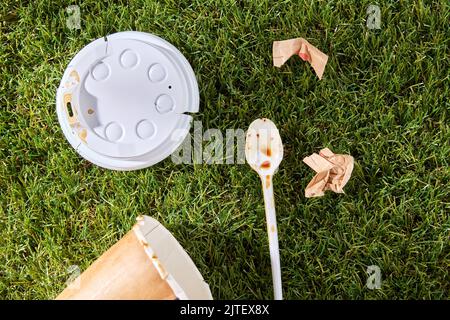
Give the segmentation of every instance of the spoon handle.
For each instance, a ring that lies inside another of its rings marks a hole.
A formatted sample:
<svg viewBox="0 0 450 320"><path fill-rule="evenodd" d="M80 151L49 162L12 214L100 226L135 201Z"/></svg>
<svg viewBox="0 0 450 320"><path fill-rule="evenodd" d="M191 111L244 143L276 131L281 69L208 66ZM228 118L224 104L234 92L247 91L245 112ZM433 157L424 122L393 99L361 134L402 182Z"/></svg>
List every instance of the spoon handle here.
<svg viewBox="0 0 450 320"><path fill-rule="evenodd" d="M275 205L273 192L272 179L271 174L266 176L261 176L263 187L263 189L265 208L270 252L272 273L274 292L274 300L282 300L282 292L281 271L279 251L278 236L276 217Z"/></svg>

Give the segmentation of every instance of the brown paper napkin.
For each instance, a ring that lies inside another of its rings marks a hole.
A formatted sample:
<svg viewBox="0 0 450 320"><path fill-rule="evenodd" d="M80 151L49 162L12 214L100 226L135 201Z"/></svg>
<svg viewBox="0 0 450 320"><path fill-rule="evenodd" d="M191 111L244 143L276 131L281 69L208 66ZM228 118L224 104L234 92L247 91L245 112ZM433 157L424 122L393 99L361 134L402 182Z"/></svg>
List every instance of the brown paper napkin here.
<svg viewBox="0 0 450 320"><path fill-rule="evenodd" d="M314 153L310 156L303 159L304 164L305 163L317 173L306 187L305 192L305 197L316 197L323 196L326 190L331 190L337 193L344 193L343 188L349 180L354 166L354 158L349 155L334 154L330 149L327 148L320 150L319 154Z"/></svg>
<svg viewBox="0 0 450 320"><path fill-rule="evenodd" d="M321 79L326 65L328 60L328 56L309 43L308 41L302 38L297 38L286 40L273 42L273 63L275 67L281 67L291 56L295 54L299 55L301 59L310 63L319 79Z"/></svg>

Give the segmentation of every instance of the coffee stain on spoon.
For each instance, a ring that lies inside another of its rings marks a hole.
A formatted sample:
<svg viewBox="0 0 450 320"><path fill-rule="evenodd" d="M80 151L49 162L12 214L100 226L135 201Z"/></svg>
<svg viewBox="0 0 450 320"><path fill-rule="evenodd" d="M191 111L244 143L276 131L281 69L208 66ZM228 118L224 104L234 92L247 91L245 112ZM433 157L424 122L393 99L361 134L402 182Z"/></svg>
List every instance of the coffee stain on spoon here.
<svg viewBox="0 0 450 320"><path fill-rule="evenodd" d="M260 167L263 169L269 169L271 165L269 161L264 161L261 165Z"/></svg>
<svg viewBox="0 0 450 320"><path fill-rule="evenodd" d="M265 187L268 188L270 187L271 183L271 176L269 175L267 175L265 179Z"/></svg>

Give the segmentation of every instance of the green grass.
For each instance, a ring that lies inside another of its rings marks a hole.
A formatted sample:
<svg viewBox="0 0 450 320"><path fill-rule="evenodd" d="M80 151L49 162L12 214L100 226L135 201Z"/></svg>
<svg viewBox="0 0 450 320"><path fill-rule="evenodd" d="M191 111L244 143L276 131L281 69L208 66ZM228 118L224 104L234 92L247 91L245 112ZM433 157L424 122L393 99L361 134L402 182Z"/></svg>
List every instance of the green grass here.
<svg viewBox="0 0 450 320"><path fill-rule="evenodd" d="M189 253L209 284L215 299L272 299L272 281L261 188L257 175L246 165L175 165L168 159L150 168L132 172L112 172L92 165L78 156L65 139L58 124L55 108L55 93L64 70L71 58L90 41L117 31L136 30L157 34L177 46L191 63L198 79L201 97L201 112L194 117L206 128L246 128L256 117L268 117L278 125L285 147L285 157L274 180L280 243L284 294L286 299L448 299L450 295L450 261L449 238L450 222L449 33L450 9L447 1L393 1L381 3L381 30L368 30L365 24L367 7L372 1L217 1L134 1L130 2L80 1L82 30L67 29L65 7L78 2L66 1L9 1L1 2L0 96L0 299L52 299L64 288L69 265L77 264L83 270L130 229L138 215L147 214L156 218L171 231ZM322 198L306 199L303 191L314 173L300 160L324 147L354 156L357 164L343 195L328 193ZM272 67L271 41L300 36L304 37L330 56L322 82L318 81L310 66L296 57L280 69ZM378 264L382 273L382 287L378 290L368 290L366 267Z"/></svg>

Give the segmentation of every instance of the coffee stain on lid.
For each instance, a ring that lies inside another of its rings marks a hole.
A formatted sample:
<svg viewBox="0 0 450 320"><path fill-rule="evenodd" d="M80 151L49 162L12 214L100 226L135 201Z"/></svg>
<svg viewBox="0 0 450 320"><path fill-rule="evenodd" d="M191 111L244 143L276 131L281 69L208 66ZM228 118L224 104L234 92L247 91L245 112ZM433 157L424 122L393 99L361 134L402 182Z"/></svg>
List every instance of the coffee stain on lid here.
<svg viewBox="0 0 450 320"><path fill-rule="evenodd" d="M80 78L78 72L76 70L72 70L69 75L71 77L78 83L80 82Z"/></svg>
<svg viewBox="0 0 450 320"><path fill-rule="evenodd" d="M67 105L67 103L71 103L72 98L72 94L70 93L65 93L63 97L63 101L64 105Z"/></svg>
<svg viewBox="0 0 450 320"><path fill-rule="evenodd" d="M78 122L76 117L78 114L77 110L72 103L72 93L65 93L63 96L63 103L62 107L64 108L69 119L69 122L71 125L77 122ZM71 108L73 114L72 117L69 113L68 108Z"/></svg>
<svg viewBox="0 0 450 320"><path fill-rule="evenodd" d="M82 129L78 134L79 138L85 143L88 141L86 141L87 135L87 131L86 129Z"/></svg>

